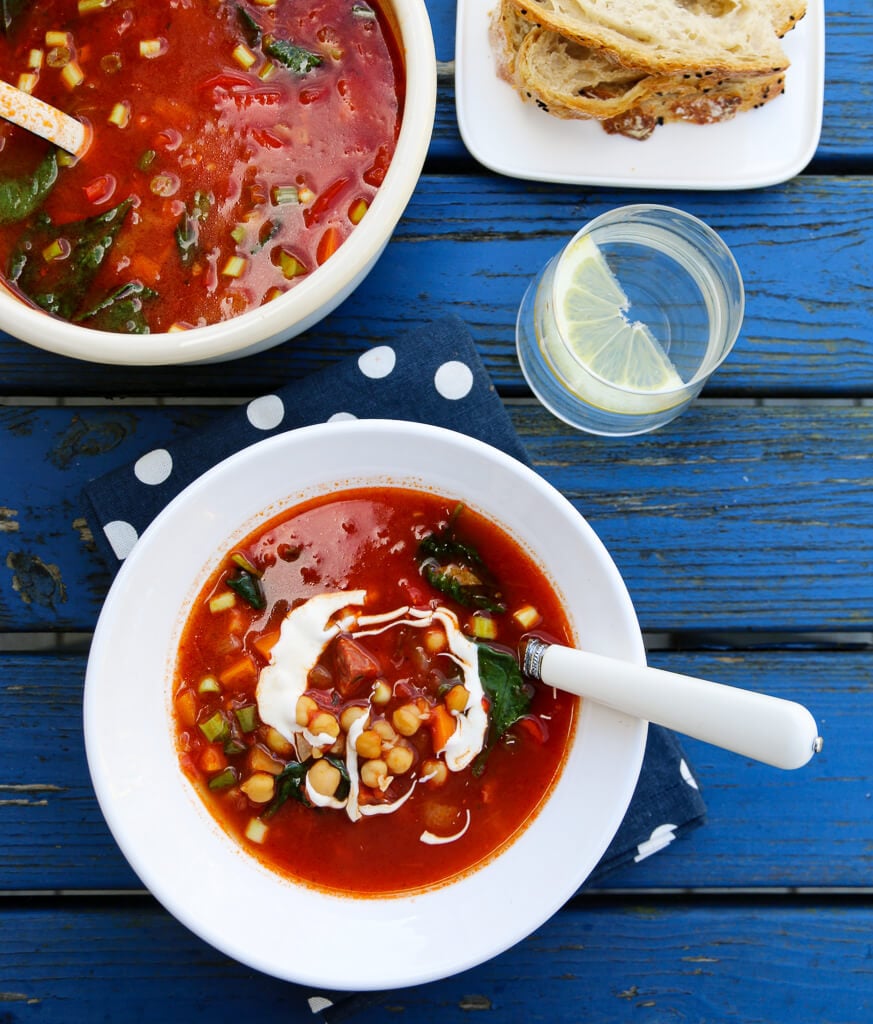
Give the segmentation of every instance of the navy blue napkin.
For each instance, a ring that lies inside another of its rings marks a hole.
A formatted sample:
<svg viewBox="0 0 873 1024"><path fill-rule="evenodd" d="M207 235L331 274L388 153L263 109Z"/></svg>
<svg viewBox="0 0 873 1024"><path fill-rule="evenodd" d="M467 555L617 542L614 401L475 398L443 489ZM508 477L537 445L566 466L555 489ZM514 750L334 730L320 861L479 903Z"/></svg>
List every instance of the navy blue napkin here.
<svg viewBox="0 0 873 1024"><path fill-rule="evenodd" d="M109 565L117 568L147 525L178 492L216 462L271 434L336 418L384 418L425 422L461 431L478 438L527 463L528 456L461 320L453 317L437 321L385 345L379 346L233 409L210 427L208 441L195 433L169 447L144 452L139 459L87 484L84 495L95 540ZM671 733L653 725L649 734L638 786L623 823L589 881L596 881L616 868L645 858L704 821L705 805L679 743ZM373 1001L378 994L306 993L311 1011L333 1024Z"/></svg>

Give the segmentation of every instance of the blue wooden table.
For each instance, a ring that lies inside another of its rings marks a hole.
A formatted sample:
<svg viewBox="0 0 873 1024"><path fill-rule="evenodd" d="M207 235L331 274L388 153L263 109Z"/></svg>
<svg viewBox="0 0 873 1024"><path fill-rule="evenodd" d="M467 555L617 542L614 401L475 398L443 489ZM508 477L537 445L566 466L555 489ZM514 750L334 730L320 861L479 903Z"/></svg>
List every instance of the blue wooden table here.
<svg viewBox="0 0 873 1024"><path fill-rule="evenodd" d="M208 948L162 910L139 885L102 821L86 772L80 701L89 638L110 579L95 555L78 496L85 481L220 415L222 403L237 402L450 312L465 319L538 469L583 511L612 552L635 601L653 664L797 699L812 708L826 741L823 753L801 772L783 773L687 740L710 812L704 828L578 896L526 942L464 975L391 995L354 1020L429 1022L768 1022L861 1024L873 1020L873 341L873 105L873 13L863 0L828 5L824 126L820 146L807 171L781 186L736 194L629 191L533 184L498 177L473 162L458 136L453 93L454 4L429 0L440 66L438 117L426 171L394 238L370 277L344 305L305 336L230 367L131 369L80 365L0 336L0 1013L3 1022L288 1020L298 990L242 967ZM628 201L661 201L699 215L720 232L737 255L747 284L747 319L736 349L695 406L675 423L645 438L609 442L571 432L532 401L514 359L514 315L530 274L587 218Z"/></svg>

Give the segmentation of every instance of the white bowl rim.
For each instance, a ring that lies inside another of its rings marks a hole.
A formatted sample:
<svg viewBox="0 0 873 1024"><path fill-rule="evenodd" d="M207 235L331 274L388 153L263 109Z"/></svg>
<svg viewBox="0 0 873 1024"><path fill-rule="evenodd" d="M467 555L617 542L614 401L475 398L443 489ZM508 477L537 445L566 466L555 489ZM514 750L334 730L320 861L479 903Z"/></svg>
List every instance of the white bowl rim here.
<svg viewBox="0 0 873 1024"><path fill-rule="evenodd" d="M169 772L150 742L137 761L135 743L107 705L124 699L118 683L118 654L133 659L126 667L139 672L142 657L173 658L184 605L166 613L178 626L166 644L142 644L130 653L119 638L138 612L142 581L154 575L149 564L155 552L191 510L209 516L205 504L225 493L228 481L238 480L242 466L274 465L277 455L332 444L382 443L395 453L399 440L414 446L429 442L523 482L537 502L546 499L558 517L570 517L616 607L623 658L644 664L645 650L630 598L614 563L588 523L561 494L533 470L487 444L443 428L387 419L327 423L295 429L259 442L221 462L191 484L160 513L138 541L113 582L97 624L86 671L83 713L87 760L97 798L110 829L134 871L159 902L195 934L234 959L283 980L334 990L388 989L428 982L468 969L504 951L539 927L569 899L596 865L620 825L635 788L644 753L647 723L584 701L567 766L582 752L615 772L615 793L595 797L600 818L596 834L574 818L557 817L571 806L567 769L558 781L551 797L522 835L489 864L442 888L406 896L374 899L333 895L280 879L239 848L212 819L191 786L171 787L171 810L181 811L171 834L155 845L155 830L165 812L142 773L157 770L174 780L183 779L170 736L169 673L164 662L163 694L145 699L151 718L161 717L160 749L171 752ZM212 886L226 884L229 867L269 904L254 916L255 941L243 941L207 901ZM400 932L399 953L378 975L361 963L360 944L373 931L377 941ZM538 886L521 886L510 894L505 887L535 851ZM332 956L319 955L317 923L326 918L344 925L330 934ZM302 916L307 925L306 941L289 949L287 928ZM197 870L179 865L193 838L200 844ZM193 597L214 566L203 565L192 585L188 569L187 598ZM248 521L229 535L222 531L222 545L246 535L258 525ZM422 486L414 474L404 471L387 480L400 486ZM313 493L322 493L326 482L345 488L347 480L326 472ZM368 482L374 475L367 470L347 486ZM541 857L559 861L543 873ZM275 514L272 500L257 518ZM603 777L589 787L600 795ZM484 911L495 919L494 925L480 919ZM446 486L424 485L444 494ZM125 761L110 764L113 752ZM599 638L587 647L598 651ZM281 928L272 920L278 911Z"/></svg>
<svg viewBox="0 0 873 1024"><path fill-rule="evenodd" d="M429 147L436 106L436 58L430 20L423 0L389 0L397 19L406 72L405 104L396 149L381 187L377 191L368 213L329 260L285 295L229 320L184 331L134 335L83 328L25 304L0 284L0 327L13 337L44 350L85 361L116 365L154 366L203 362L250 354L266 346L267 339L275 339L276 345L318 322L363 279L391 237L415 189ZM292 300L299 311L289 324L283 312Z"/></svg>

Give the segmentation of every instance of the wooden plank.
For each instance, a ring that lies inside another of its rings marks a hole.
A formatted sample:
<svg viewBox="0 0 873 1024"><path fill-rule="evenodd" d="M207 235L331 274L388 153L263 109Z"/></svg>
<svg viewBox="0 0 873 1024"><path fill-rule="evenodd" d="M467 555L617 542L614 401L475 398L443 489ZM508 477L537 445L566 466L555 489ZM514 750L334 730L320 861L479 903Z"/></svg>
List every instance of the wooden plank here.
<svg viewBox="0 0 873 1024"><path fill-rule="evenodd" d="M383 995L385 1000L352 1016L358 1024L382 1024L387 1019L467 1023L474 1010L494 1024L540 1021L607 1024L641 1020L735 1021L741 1024L791 1020L794 1024L864 1024L873 1015L873 967L868 953L873 907L862 900L845 905L797 900L774 903L743 902L682 904L586 902L560 913L526 940L487 963L450 979ZM213 1024L234 1024L253 1015L301 1024L308 1018L301 988L258 974L216 953L155 906L146 902L126 907L91 905L7 910L0 926L0 989L7 1021L63 1024L121 1019L135 1021L207 1019ZM288 957L306 933L289 928Z"/></svg>
<svg viewBox="0 0 873 1024"><path fill-rule="evenodd" d="M538 470L573 501L606 543L626 580L644 630L870 630L873 605L873 507L869 456L873 448L873 407L804 403L754 408L701 401L663 431L636 439L604 441L568 430L533 401L512 404L512 416ZM0 477L4 482L4 517L0 558L0 631L87 630L92 629L109 584L109 574L90 547L79 494L86 481L188 433L195 425L207 430L224 411L213 407L0 408Z"/></svg>
<svg viewBox="0 0 873 1024"><path fill-rule="evenodd" d="M873 393L873 324L866 314L873 235L873 181L867 177L800 177L782 187L743 194L741 203L734 194L592 190L525 183L497 177L427 175L421 182L391 242L359 290L324 321L305 334L259 356L227 365L156 369L109 367L71 362L0 335L0 395L247 395L274 388L280 383L453 312L467 322L497 386L506 394L526 394L514 350L515 313L531 277L587 219L629 201L666 203L700 216L722 234L737 256L747 287L747 317L736 348L706 388L708 396L822 395L852 397Z"/></svg>
<svg viewBox="0 0 873 1024"><path fill-rule="evenodd" d="M782 772L688 739L682 741L708 807L707 823L659 854L604 878L599 887L622 890L712 888L868 886L873 875L869 797L873 779L866 734L857 724L873 718L873 650L861 651L771 651L736 653L654 653L650 660L654 665L800 701L813 711L825 739L825 750L808 766L795 772ZM85 659L82 655L0 655L0 696L4 708L0 730L0 891L139 888L139 883L116 846L102 818L87 773L80 711Z"/></svg>

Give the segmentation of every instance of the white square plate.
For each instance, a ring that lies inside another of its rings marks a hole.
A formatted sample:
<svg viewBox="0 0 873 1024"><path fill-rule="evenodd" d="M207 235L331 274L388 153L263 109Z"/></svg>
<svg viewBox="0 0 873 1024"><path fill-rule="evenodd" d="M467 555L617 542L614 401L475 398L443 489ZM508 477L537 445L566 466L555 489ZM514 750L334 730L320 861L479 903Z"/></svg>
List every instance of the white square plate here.
<svg viewBox="0 0 873 1024"><path fill-rule="evenodd" d="M791 65L786 73L786 92L760 109L742 113L731 121L704 126L682 123L662 125L644 142L606 133L596 122L561 120L522 100L511 86L498 78L489 38L490 15L499 0L458 0L455 66L457 115L462 139L473 156L485 166L506 176L551 182L625 187L729 190L761 187L785 181L800 172L814 155L821 131L824 83L824 0L809 0L806 17L783 40Z"/></svg>

